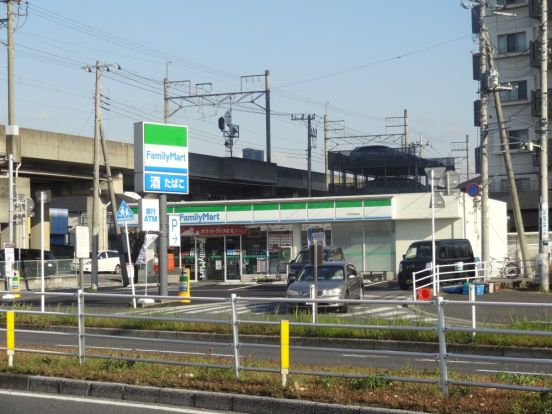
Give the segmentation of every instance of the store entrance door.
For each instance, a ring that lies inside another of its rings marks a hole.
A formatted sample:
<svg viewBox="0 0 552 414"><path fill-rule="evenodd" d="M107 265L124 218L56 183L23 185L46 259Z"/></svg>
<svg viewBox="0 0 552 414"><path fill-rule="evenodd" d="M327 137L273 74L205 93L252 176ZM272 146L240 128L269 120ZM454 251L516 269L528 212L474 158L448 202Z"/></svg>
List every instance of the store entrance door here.
<svg viewBox="0 0 552 414"><path fill-rule="evenodd" d="M240 255L241 247L241 236L226 236L226 280L240 280L241 276L241 268L240 263L241 253Z"/></svg>
<svg viewBox="0 0 552 414"><path fill-rule="evenodd" d="M224 281L224 241L223 237L209 237L205 239L205 274L207 280L213 280Z"/></svg>
<svg viewBox="0 0 552 414"><path fill-rule="evenodd" d="M241 236L223 236L221 237L207 237L205 240L205 272L207 280L215 280L219 281L232 280L240 280L241 274L240 258L241 258L240 252L241 240Z"/></svg>

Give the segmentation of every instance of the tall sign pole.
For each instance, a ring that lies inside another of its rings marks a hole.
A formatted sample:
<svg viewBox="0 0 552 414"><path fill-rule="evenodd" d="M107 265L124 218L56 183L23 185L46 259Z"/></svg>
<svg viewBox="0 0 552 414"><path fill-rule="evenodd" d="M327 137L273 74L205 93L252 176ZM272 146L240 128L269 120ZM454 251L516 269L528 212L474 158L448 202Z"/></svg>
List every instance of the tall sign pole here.
<svg viewBox="0 0 552 414"><path fill-rule="evenodd" d="M549 292L549 252L548 237L549 220L548 191L548 84L548 1L541 1L541 14L540 29L541 45L540 50L541 54L540 59L541 90L540 127L539 136L540 134L540 192L541 196L540 205L539 246L539 268L540 290L544 292Z"/></svg>
<svg viewBox="0 0 552 414"><path fill-rule="evenodd" d="M166 296L168 291L167 261L168 229L168 221L166 204L167 194L183 195L188 194L188 128L184 126L165 124L139 122L134 124L135 164L135 192L160 194L158 221L161 238L159 245L159 292L160 296ZM150 220L156 220L153 216ZM145 219L141 217L141 222Z"/></svg>

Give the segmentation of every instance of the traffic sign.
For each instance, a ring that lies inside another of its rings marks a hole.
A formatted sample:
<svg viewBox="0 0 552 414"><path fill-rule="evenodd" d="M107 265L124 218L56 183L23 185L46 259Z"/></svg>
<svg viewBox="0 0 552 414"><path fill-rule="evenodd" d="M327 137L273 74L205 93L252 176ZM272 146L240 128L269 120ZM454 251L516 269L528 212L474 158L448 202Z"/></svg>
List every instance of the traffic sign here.
<svg viewBox="0 0 552 414"><path fill-rule="evenodd" d="M478 183L471 183L467 185L466 189L466 193L471 197L477 197L480 193L481 189Z"/></svg>
<svg viewBox="0 0 552 414"><path fill-rule="evenodd" d="M118 208L116 216L117 222L128 221L130 221L134 219L134 214L126 202L123 200Z"/></svg>
<svg viewBox="0 0 552 414"><path fill-rule="evenodd" d="M169 214L169 247L179 247L181 242L180 237L181 237L180 230L180 214Z"/></svg>

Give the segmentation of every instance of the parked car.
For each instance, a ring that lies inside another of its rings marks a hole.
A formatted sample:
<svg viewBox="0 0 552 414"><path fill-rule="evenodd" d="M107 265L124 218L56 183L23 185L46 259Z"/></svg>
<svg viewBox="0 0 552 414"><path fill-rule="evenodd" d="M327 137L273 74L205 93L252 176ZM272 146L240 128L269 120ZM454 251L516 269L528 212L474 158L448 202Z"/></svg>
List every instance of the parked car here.
<svg viewBox="0 0 552 414"><path fill-rule="evenodd" d="M310 257L309 248L303 248L297 255L295 259L290 262L288 269L288 273L287 286L291 285L296 279L300 272L306 265L310 264ZM338 261L341 262L345 261L345 257L343 251L341 247L330 247L332 246L323 248L323 262L334 262Z"/></svg>
<svg viewBox="0 0 552 414"><path fill-rule="evenodd" d="M411 244L399 265L398 274L398 279L399 287L404 290L408 290L412 285L413 273L425 269L429 271L420 274L417 278L424 278L421 283L426 284L430 282L430 269L432 262L432 241L418 241ZM458 270L462 274L474 270L474 264L475 260L472 247L470 241L466 239L441 239L435 241L436 251L436 265L456 265L443 269L446 271ZM441 279L453 278L458 277L458 273L443 274Z"/></svg>
<svg viewBox="0 0 552 414"><path fill-rule="evenodd" d="M332 300L339 299L363 299L363 280L353 265L345 262L327 262L318 266L317 287L317 298L328 300L328 302L319 302L317 306L340 308L345 314L348 310L348 304L338 303L332 302ZM308 299L310 296L310 287L314 282L314 265L306 265L303 268L296 281L289 286L287 290L287 298L303 298ZM295 303L289 305L293 306L307 306L308 302L301 303Z"/></svg>
<svg viewBox="0 0 552 414"><path fill-rule="evenodd" d="M114 250L102 250L98 252L98 272L113 273L120 273L121 269L118 251ZM92 259L84 259L83 262L83 271L90 274L92 266ZM74 272L79 270L79 260L75 259L71 264L71 268Z"/></svg>
<svg viewBox="0 0 552 414"><path fill-rule="evenodd" d="M41 249L23 249L15 248L14 253L16 265L15 268L20 270L20 278L28 278L37 277L41 275ZM47 276L52 275L56 273L56 261L54 254L48 250L44 250L44 274ZM4 266L5 258L5 253L3 249L0 252L0 273L4 278L5 264Z"/></svg>

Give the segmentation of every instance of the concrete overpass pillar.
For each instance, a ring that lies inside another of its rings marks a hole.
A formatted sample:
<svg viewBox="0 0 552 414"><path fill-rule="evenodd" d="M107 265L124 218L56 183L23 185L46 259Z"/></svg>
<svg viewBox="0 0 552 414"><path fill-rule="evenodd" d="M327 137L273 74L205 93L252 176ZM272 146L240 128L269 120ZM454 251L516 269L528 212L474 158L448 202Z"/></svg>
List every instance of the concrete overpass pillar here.
<svg viewBox="0 0 552 414"><path fill-rule="evenodd" d="M100 198L99 224L98 233L98 251L108 249L108 236L109 226L107 222L107 216L108 204L104 203ZM89 229L90 239L90 246L92 246L92 237L93 231L92 227L93 205L93 197L87 197L87 224Z"/></svg>
<svg viewBox="0 0 552 414"><path fill-rule="evenodd" d="M41 249L41 210L40 212L41 207L40 200L35 200L35 215L31 219L31 234L30 247L36 249ZM50 203L44 203L44 250L50 250L50 215L49 213Z"/></svg>

